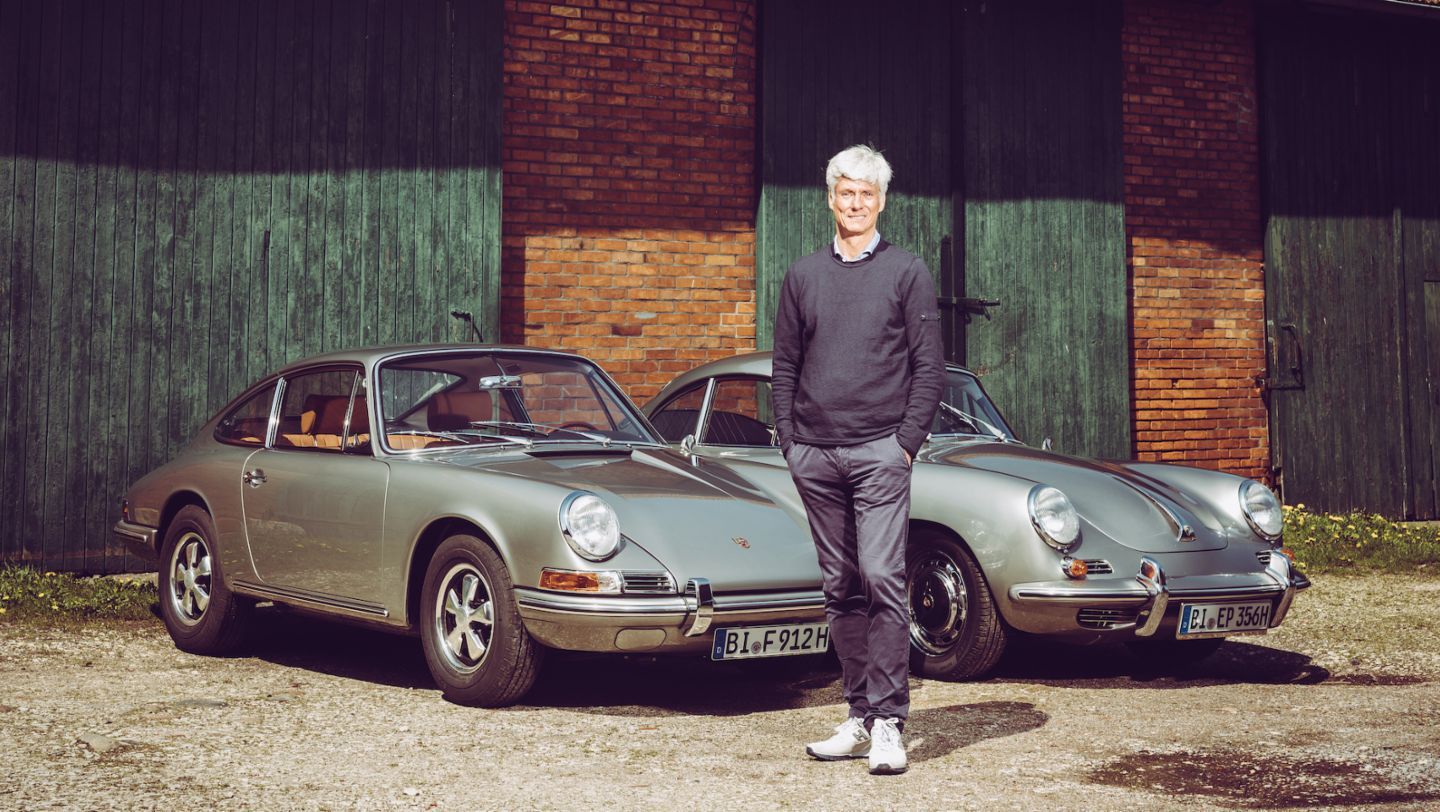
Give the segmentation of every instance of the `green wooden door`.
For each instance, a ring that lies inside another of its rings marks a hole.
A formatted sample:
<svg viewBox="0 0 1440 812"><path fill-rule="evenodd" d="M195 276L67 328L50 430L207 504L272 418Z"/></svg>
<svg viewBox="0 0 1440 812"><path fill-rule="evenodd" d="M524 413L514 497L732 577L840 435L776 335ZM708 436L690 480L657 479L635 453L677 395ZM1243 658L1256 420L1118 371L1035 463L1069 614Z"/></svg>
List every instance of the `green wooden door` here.
<svg viewBox="0 0 1440 812"><path fill-rule="evenodd" d="M762 174L757 243L758 330L761 346L769 346L779 283L791 261L828 243L834 226L825 203L823 171L829 156L852 143L867 142L883 149L897 172L879 226L887 239L920 255L936 275L941 296L1001 299L990 319L963 320L947 307L947 347L952 359L974 366L1021 435L1036 443L1048 435L1064 452L1125 457L1131 450L1127 283L1125 270L1120 125L1119 3L1073 3L1051 0L961 5L942 1L897 4L876 15L870 5L847 3L766 2L762 6ZM855 20L866 20L863 37L855 33Z"/></svg>
<svg viewBox="0 0 1440 812"><path fill-rule="evenodd" d="M1131 457L1130 359L1121 151L1120 9L1117 3L1026 2L966 5L960 42L960 99L964 117L963 184L963 253L956 262L965 296L1001 300L989 319L973 319L965 333L965 358L1006 413L1021 438L1036 444L1050 436L1059 451L1111 458Z"/></svg>
<svg viewBox="0 0 1440 812"><path fill-rule="evenodd" d="M448 317L450 309L472 310L491 338L496 335L499 295L501 2L280 2L152 0L104 4L0 0L0 152L0 415L0 488L11 500L0 529L0 559L68 570L103 571L136 568L109 539L115 500L134 479L168 459L215 410L260 374L297 357L343 346L468 339L468 330Z"/></svg>
<svg viewBox="0 0 1440 812"><path fill-rule="evenodd" d="M1322 510L1364 509L1395 517L1437 517L1433 398L1430 365L1440 334L1427 324L1426 282L1440 279L1440 93L1440 25L1359 15L1317 14L1283 6L1262 18L1261 101L1265 192L1267 325L1273 460L1286 501Z"/></svg>

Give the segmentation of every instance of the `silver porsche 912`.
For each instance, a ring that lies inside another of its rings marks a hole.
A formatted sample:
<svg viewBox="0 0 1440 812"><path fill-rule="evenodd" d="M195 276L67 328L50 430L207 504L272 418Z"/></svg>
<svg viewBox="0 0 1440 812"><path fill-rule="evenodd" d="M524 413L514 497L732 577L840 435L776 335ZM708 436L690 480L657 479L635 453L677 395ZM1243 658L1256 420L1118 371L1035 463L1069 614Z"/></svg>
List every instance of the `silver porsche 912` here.
<svg viewBox="0 0 1440 812"><path fill-rule="evenodd" d="M1281 546L1282 509L1272 492L1259 482L1224 473L1168 464L1096 461L1020 444L974 374L952 365L930 437L915 459L907 566L910 601L911 666L916 674L951 679L975 678L993 668L1015 631L1077 643L1124 641L1144 656L1169 664L1192 662L1215 652L1225 636L1262 633L1282 623L1296 593L1310 585ZM762 351L700 366L670 382L644 409L658 431L693 459L722 462L800 517L804 513L776 442L770 394L771 355Z"/></svg>
<svg viewBox="0 0 1440 812"><path fill-rule="evenodd" d="M448 699L483 705L512 703L531 687L548 648L603 652L693 652L721 660L824 652L828 643L815 554L802 518L724 465L676 453L598 366L577 355L528 348L469 345L401 347L330 353L290 365L254 384L208 422L177 458L141 479L125 495L114 532L138 553L158 559L161 615L178 648L195 653L224 653L240 646L252 607L265 600L333 617L418 633L430 671Z"/></svg>

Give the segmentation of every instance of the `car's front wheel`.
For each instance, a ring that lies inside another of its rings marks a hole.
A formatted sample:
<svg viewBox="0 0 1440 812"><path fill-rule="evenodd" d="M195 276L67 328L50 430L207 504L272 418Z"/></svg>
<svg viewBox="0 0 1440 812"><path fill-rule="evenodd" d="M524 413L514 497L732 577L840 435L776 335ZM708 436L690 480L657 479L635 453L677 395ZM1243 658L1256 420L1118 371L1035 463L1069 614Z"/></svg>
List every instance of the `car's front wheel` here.
<svg viewBox="0 0 1440 812"><path fill-rule="evenodd" d="M494 707L514 703L534 685L544 650L525 631L514 596L512 582L502 559L490 545L475 536L460 533L443 542L429 562L421 599L421 634L427 665L446 699L457 703Z"/></svg>
<svg viewBox="0 0 1440 812"><path fill-rule="evenodd" d="M998 612L983 574L970 552L953 539L937 534L912 537L907 554L907 584L909 592L910 663L912 672L921 676L949 680L973 679L984 675L997 664L1006 646L1008 632Z"/></svg>
<svg viewBox="0 0 1440 812"><path fill-rule="evenodd" d="M162 618L175 645L183 651L206 655L221 655L233 652L244 640L252 605L249 601L230 592L221 577L221 565L213 543L216 536L210 515L201 507L189 504L178 512L168 527L161 553L162 565L159 572L159 601Z"/></svg>

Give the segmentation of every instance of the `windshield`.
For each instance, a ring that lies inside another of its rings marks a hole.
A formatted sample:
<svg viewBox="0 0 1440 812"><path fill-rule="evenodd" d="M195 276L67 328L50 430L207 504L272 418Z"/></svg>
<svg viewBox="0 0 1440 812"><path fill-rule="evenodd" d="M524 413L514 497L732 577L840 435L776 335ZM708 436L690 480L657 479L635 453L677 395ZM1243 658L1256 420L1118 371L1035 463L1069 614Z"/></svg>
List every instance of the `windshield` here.
<svg viewBox="0 0 1440 812"><path fill-rule="evenodd" d="M942 393L941 404L932 423L931 434L935 436L948 435L965 435L1000 436L1008 440L1016 440L1014 433L974 376L968 373L952 369L947 371L946 383Z"/></svg>
<svg viewBox="0 0 1440 812"><path fill-rule="evenodd" d="M393 451L477 445L512 445L583 441L660 443L634 408L593 365L581 359L519 351L455 352L403 358L382 366L377 379L386 446Z"/></svg>

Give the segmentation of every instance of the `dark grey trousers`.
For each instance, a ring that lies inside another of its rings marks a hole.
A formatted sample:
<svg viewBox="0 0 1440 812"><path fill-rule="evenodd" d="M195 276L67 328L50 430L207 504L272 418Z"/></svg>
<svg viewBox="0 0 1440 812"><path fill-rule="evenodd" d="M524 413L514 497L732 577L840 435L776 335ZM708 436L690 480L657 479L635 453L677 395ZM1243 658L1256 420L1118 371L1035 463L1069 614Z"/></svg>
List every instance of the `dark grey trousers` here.
<svg viewBox="0 0 1440 812"><path fill-rule="evenodd" d="M908 675L909 642L905 558L910 500L910 468L903 449L892 435L852 446L822 447L793 442L785 458L806 510L822 573L830 636L842 666L844 694L852 716L866 719L867 727L874 718L907 719L909 706Z"/></svg>

